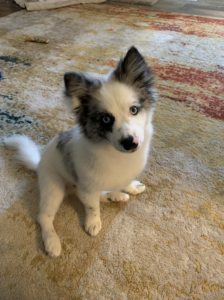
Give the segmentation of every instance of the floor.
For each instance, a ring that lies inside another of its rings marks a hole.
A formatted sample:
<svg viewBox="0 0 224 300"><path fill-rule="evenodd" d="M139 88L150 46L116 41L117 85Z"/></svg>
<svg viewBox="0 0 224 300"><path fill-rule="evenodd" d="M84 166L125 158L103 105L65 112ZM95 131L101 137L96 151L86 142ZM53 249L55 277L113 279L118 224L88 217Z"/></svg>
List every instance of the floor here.
<svg viewBox="0 0 224 300"><path fill-rule="evenodd" d="M18 11L22 9L14 2L12 1L14 0L0 0L0 17L2 17L6 16L10 14Z"/></svg>
<svg viewBox="0 0 224 300"><path fill-rule="evenodd" d="M156 4L152 6L148 6L147 9L151 10L164 11L177 13L181 13L193 15L207 16L214 17L224 18L224 0L159 0ZM141 5L123 4L118 4L117 2L113 2L109 0L107 1L111 4L116 4L124 6L128 6L141 8L145 8L146 6Z"/></svg>
<svg viewBox="0 0 224 300"><path fill-rule="evenodd" d="M113 2L109 0L108 3L112 5L128 6L142 8L146 8L150 10L164 11L194 15L217 17L224 18L224 0L160 0L153 6L146 6L129 4L123 3ZM3 17L18 11L22 9L11 0L0 0L0 17Z"/></svg>

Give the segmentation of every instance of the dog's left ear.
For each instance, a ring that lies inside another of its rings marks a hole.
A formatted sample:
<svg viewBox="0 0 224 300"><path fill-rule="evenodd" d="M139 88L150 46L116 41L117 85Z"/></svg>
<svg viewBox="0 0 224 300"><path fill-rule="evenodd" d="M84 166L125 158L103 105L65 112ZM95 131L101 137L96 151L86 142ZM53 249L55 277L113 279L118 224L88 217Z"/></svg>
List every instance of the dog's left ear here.
<svg viewBox="0 0 224 300"><path fill-rule="evenodd" d="M115 79L119 81L135 88L139 90L148 90L153 87L154 82L153 81L153 77L152 72L150 68L143 57L139 52L133 45L128 51L125 57L119 61L119 62L116 69L115 68L114 75Z"/></svg>
<svg viewBox="0 0 224 300"><path fill-rule="evenodd" d="M93 95L96 90L98 90L101 84L99 80L95 80L92 78L82 74L71 72L70 73L66 73L64 76L64 81L66 90L66 94L72 101L71 100L72 107L75 113L77 111L82 103L84 104L89 95Z"/></svg>

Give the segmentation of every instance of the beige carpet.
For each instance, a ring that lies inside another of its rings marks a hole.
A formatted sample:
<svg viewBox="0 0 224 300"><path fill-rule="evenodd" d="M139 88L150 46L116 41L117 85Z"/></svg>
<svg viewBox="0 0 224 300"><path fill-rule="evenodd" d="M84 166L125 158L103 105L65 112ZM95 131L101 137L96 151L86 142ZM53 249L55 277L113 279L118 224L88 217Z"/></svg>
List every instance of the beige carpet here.
<svg viewBox="0 0 224 300"><path fill-rule="evenodd" d="M118 58L132 45L136 45L153 67L157 77L158 101L154 117L155 133L148 165L140 178L147 186L146 193L132 198L126 205L106 204L101 206L103 229L96 238L90 237L83 231L84 211L78 200L72 195L65 199L56 217L55 226L63 245L62 256L54 260L45 254L39 226L36 221L39 198L36 174L18 165L14 165L10 151L0 147L0 229L0 300L71 300L137 299L194 300L224 300L224 61L224 20L151 11L122 7L89 4L49 11L31 12L22 11L0 19L0 68L2 75L0 83L0 124L1 136L20 132L28 135L43 146L56 134L73 126L73 120L61 98L64 71L74 70L105 74L115 66ZM38 36L51 39L48 45L24 42L26 36Z"/></svg>

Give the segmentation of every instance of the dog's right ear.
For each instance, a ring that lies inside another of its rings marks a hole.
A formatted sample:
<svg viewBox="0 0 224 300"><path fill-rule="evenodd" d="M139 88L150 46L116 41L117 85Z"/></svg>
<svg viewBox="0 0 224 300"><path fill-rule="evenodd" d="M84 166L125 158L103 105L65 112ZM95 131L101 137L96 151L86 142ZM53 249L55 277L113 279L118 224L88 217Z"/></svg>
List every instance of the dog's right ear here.
<svg viewBox="0 0 224 300"><path fill-rule="evenodd" d="M92 95L100 86L101 84L99 80L95 80L92 78L88 76L81 74L72 72L70 73L65 73L64 77L64 81L66 90L66 95L72 100L70 104L72 104L72 108L74 112L77 112L81 104L85 101L87 97Z"/></svg>

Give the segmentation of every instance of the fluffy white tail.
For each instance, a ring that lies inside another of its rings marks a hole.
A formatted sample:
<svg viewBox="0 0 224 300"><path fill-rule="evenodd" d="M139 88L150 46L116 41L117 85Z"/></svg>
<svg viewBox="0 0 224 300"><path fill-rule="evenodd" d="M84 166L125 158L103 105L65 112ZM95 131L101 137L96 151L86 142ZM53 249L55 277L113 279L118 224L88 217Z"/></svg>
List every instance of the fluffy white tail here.
<svg viewBox="0 0 224 300"><path fill-rule="evenodd" d="M36 144L26 136L24 135L15 135L11 137L5 137L3 141L5 145L9 148L16 150L15 159L18 163L25 165L28 169L35 170L36 172L38 164L41 158L41 156L38 148Z"/></svg>

